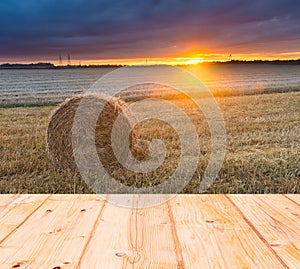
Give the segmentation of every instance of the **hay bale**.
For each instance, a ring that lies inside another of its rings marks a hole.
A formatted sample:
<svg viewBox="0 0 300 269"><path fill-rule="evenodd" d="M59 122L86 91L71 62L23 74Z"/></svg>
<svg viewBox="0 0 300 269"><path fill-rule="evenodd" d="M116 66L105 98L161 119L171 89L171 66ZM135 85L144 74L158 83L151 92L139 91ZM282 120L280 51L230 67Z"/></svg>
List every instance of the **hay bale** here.
<svg viewBox="0 0 300 269"><path fill-rule="evenodd" d="M48 125L47 138L47 144L49 155L53 162L58 165L60 169L70 169L77 173L77 168L73 154L72 139L72 130L75 114L83 97L88 101L88 104L92 106L101 103L105 105L98 118L95 130L95 135L94 140L98 156L104 168L111 170L112 166L118 165L118 162L114 154L111 144L111 136L113 125L116 119L127 106L121 99L97 94L91 94L87 95L82 95L74 96L62 103L58 109L54 112ZM141 155L141 150L138 144L139 129L136 127L131 131L129 139L131 151L133 155ZM132 127L136 124L135 118L127 113L122 113L122 124ZM85 114L84 108L80 110L84 117L89 117L89 109L87 106Z"/></svg>

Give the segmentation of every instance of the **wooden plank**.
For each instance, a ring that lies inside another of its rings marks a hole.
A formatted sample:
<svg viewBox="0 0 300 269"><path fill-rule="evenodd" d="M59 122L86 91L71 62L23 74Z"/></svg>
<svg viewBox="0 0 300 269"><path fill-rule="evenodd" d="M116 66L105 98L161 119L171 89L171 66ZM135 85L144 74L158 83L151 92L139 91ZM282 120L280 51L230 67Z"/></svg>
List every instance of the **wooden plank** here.
<svg viewBox="0 0 300 269"><path fill-rule="evenodd" d="M121 208L106 203L106 206L103 212L102 216L94 230L93 234L90 239L90 241L81 259L79 264L79 268L121 268L123 261L123 256L127 255L128 243L127 234L129 225L129 221L131 213L130 210Z"/></svg>
<svg viewBox="0 0 300 269"><path fill-rule="evenodd" d="M182 246L182 254L186 268L284 268L288 268L277 256L271 248L262 241L260 237L247 223L228 199L223 195L181 195L170 201L173 216L178 238Z"/></svg>
<svg viewBox="0 0 300 269"><path fill-rule="evenodd" d="M289 199L293 201L300 206L300 194L285 194L285 196Z"/></svg>
<svg viewBox="0 0 300 269"><path fill-rule="evenodd" d="M27 220L41 205L50 195L0 195L0 243L4 240Z"/></svg>
<svg viewBox="0 0 300 269"><path fill-rule="evenodd" d="M0 197L0 215L1 213L5 208L7 206L20 196L19 194L13 194L15 195L7 194L1 194Z"/></svg>
<svg viewBox="0 0 300 269"><path fill-rule="evenodd" d="M5 216L10 209L9 206L20 196L18 195L11 195L7 194L5 195L0 195L0 220Z"/></svg>
<svg viewBox="0 0 300 269"><path fill-rule="evenodd" d="M300 263L300 207L296 204L282 195L273 195L229 195L229 198L236 204L243 214L268 243L270 246L290 268L295 268L299 267Z"/></svg>
<svg viewBox="0 0 300 269"><path fill-rule="evenodd" d="M166 204L156 207L145 209L132 209L122 208L111 204L107 204L102 217L81 260L80 268L178 268L178 262L176 258L175 247L172 237L168 208Z"/></svg>
<svg viewBox="0 0 300 269"><path fill-rule="evenodd" d="M14 266L17 268L75 268L89 238L91 232L104 204L104 203L92 195L53 195L16 231L3 242L0 246L0 268L10 268Z"/></svg>
<svg viewBox="0 0 300 269"><path fill-rule="evenodd" d="M3 232L0 244L0 268L79 268L236 268L297 268L300 261L299 208L297 201L299 196L289 195L264 195L260 196L246 195L180 195L168 203L160 206L146 209L125 209L105 203L94 195L54 195L49 198L45 195L3 195L0 199L0 239ZM133 205L134 206L148 202L140 197Z"/></svg>

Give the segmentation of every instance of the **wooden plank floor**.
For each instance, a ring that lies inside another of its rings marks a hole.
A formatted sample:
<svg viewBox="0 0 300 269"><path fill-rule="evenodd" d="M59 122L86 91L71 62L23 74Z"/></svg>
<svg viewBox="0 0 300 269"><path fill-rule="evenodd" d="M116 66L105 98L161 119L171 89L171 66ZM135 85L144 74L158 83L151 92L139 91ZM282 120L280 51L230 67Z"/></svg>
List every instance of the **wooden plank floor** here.
<svg viewBox="0 0 300 269"><path fill-rule="evenodd" d="M93 195L0 195L0 268L37 268L41 269L78 268L273 268L300 268L300 202L299 195L180 195L160 206L144 209L129 209L118 207L108 203Z"/></svg>

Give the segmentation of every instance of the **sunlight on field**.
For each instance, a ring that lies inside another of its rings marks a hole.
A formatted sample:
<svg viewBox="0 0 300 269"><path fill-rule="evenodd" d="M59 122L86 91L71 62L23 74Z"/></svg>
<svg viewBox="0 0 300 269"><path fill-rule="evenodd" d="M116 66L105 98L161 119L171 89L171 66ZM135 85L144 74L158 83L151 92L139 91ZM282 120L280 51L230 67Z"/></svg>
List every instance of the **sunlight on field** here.
<svg viewBox="0 0 300 269"><path fill-rule="evenodd" d="M12 104L35 103L57 103L61 102L72 95L81 93L86 90L102 76L114 70L115 66L102 68L38 70L33 71L31 70L0 70L0 107ZM283 66L279 65L247 64L222 64L202 63L198 65L185 66L183 68L199 78L202 83L216 96L227 96L246 95L256 93L269 93L295 91L299 91L300 79L299 75L300 69L300 65L291 65ZM186 61L198 62L202 58L185 58ZM186 84L187 89L193 88L193 85ZM164 74L163 69L158 74ZM160 67L152 67L155 69Z"/></svg>
<svg viewBox="0 0 300 269"><path fill-rule="evenodd" d="M227 155L218 179L207 192L212 193L300 193L300 159L300 140L299 136L300 130L300 93L286 93L282 94L256 95L252 96L218 98L217 100L224 114L228 138L227 147ZM50 106L43 107L7 108L0 108L1 131L0 136L0 157L1 161L0 172L0 193L71 193L76 192L81 193L90 191L85 184L78 177L74 177L72 171L60 171L55 169L47 156L45 140L46 129L51 113L56 107ZM158 171L148 174L146 178L140 175L131 177L119 171L115 171L120 181L130 185L142 186L160 183L166 179L176 166L180 146L175 134L170 127L159 122L147 121L142 124L141 138L148 140L152 138L160 138L165 142L167 150L166 162ZM200 138L201 152L198 168L190 184L184 189L184 193L197 193L200 182L209 157L210 149L209 131L206 123L198 110L187 102L178 99L178 105L185 109L189 116L194 122Z"/></svg>

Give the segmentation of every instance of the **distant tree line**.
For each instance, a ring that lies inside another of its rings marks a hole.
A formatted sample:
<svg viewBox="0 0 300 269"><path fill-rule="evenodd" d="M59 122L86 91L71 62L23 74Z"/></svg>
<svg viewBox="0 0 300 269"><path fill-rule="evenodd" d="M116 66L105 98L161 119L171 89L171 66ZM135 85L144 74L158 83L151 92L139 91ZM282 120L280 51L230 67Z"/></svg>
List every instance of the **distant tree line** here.
<svg viewBox="0 0 300 269"><path fill-rule="evenodd" d="M120 67L124 65L112 65L108 64L104 65L77 65L57 66L53 65L55 64L49 63L41 63L21 64L14 64L6 63L0 65L0 69L63 69L82 68L93 68L112 67Z"/></svg>
<svg viewBox="0 0 300 269"><path fill-rule="evenodd" d="M263 64L276 64L293 65L299 65L300 63L300 59L295 59L297 60L233 60L222 62L215 62L218 63L231 63L235 64L246 63Z"/></svg>
<svg viewBox="0 0 300 269"><path fill-rule="evenodd" d="M5 69L48 69L55 68L55 66L51 63L42 63L20 64L15 64L5 63L0 65L0 68Z"/></svg>
<svg viewBox="0 0 300 269"><path fill-rule="evenodd" d="M6 63L0 65L0 69L62 69L83 68L92 68L113 67L121 67L125 65L106 64L102 65L76 65L56 66L51 63L42 63L20 64L14 64ZM252 61L246 60L233 60L222 62L218 61L212 62L210 63L223 64L246 64L244 63L251 64L264 64L285 65L300 65L300 59L296 59L298 60L250 60Z"/></svg>

